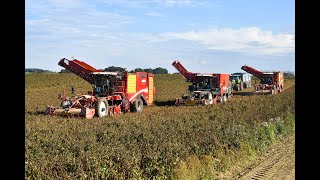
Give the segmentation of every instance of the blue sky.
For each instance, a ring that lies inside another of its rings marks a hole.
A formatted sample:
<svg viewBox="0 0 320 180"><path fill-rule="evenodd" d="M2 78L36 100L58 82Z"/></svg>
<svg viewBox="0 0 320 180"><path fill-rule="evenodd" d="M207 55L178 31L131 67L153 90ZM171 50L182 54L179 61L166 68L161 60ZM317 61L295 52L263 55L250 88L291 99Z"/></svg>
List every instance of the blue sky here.
<svg viewBox="0 0 320 180"><path fill-rule="evenodd" d="M104 68L110 66L120 66L131 70L138 67L143 68L151 68L162 67L168 69L169 73L177 72L171 64L175 60L179 60L188 70L193 72L226 73L241 72L241 65L248 65L260 70L267 70L294 71L295 65L295 7L294 0L155 0L42 0L27 0L26 4L25 19L25 68L40 68L55 71L59 71L63 68L58 65L58 61L62 58L72 59L71 57L84 61L96 68Z"/></svg>

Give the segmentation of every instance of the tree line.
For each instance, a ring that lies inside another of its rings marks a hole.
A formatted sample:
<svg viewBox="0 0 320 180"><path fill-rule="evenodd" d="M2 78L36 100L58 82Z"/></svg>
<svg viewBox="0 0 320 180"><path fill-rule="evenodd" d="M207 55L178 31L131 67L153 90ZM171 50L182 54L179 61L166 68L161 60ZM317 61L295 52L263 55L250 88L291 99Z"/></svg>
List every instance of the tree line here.
<svg viewBox="0 0 320 180"><path fill-rule="evenodd" d="M159 67L154 69L150 68L143 69L141 68L136 68L133 70L129 71L130 73L139 72L147 72L155 74L168 74L168 70L164 68ZM104 69L99 69L107 72L119 72L119 73L127 71L126 68L118 67L114 66L110 66ZM68 73L71 72L65 69L63 69L58 73Z"/></svg>
<svg viewBox="0 0 320 180"><path fill-rule="evenodd" d="M52 73L52 71L46 70L35 68L25 68L25 73Z"/></svg>

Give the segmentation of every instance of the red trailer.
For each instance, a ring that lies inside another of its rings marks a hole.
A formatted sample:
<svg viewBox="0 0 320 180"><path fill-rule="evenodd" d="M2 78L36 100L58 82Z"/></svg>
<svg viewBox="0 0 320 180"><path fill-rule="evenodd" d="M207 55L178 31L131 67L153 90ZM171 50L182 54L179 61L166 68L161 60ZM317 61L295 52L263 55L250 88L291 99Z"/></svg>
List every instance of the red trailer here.
<svg viewBox="0 0 320 180"><path fill-rule="evenodd" d="M57 115L71 115L88 118L93 118L94 115L100 117L111 115L116 115L128 112L142 112L143 108L143 105L153 105L155 91L154 84L154 76L152 73L144 72L131 73L127 72L120 73L116 72L104 72L94 68L86 63L76 59L70 60L64 58L59 61L58 64L66 69L79 76L91 84L94 89L86 95L82 95L70 97L65 97L64 94L59 97L62 101L60 107L47 106L46 110L46 114Z"/></svg>

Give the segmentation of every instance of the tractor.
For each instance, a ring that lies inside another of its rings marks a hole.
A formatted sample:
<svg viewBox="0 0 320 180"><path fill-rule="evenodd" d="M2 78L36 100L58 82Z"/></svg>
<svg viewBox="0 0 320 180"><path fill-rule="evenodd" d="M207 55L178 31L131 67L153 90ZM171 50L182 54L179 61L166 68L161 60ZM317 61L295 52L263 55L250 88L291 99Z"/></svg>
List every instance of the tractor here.
<svg viewBox="0 0 320 180"><path fill-rule="evenodd" d="M232 73L230 76L230 80L232 84L232 89L236 91L240 91L246 88L250 88L251 86L251 78L250 74L244 73Z"/></svg>

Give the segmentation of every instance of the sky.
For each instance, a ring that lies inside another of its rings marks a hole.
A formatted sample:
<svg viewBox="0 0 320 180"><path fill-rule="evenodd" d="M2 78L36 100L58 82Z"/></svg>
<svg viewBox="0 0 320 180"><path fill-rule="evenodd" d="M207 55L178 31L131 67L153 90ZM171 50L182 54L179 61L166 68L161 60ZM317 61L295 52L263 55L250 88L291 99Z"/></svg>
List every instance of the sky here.
<svg viewBox="0 0 320 180"><path fill-rule="evenodd" d="M130 71L136 68L155 68L159 67L166 68L171 74L178 71L171 65L174 60L179 60L186 69L192 72L207 73L223 73L244 72L240 69L244 64L262 71L295 71L295 0L159 0L27 0L25 10L25 68L37 68L59 72L63 68L58 65L58 61L63 58L70 59L74 58L85 62L98 69L103 69L110 66L120 66Z"/></svg>

